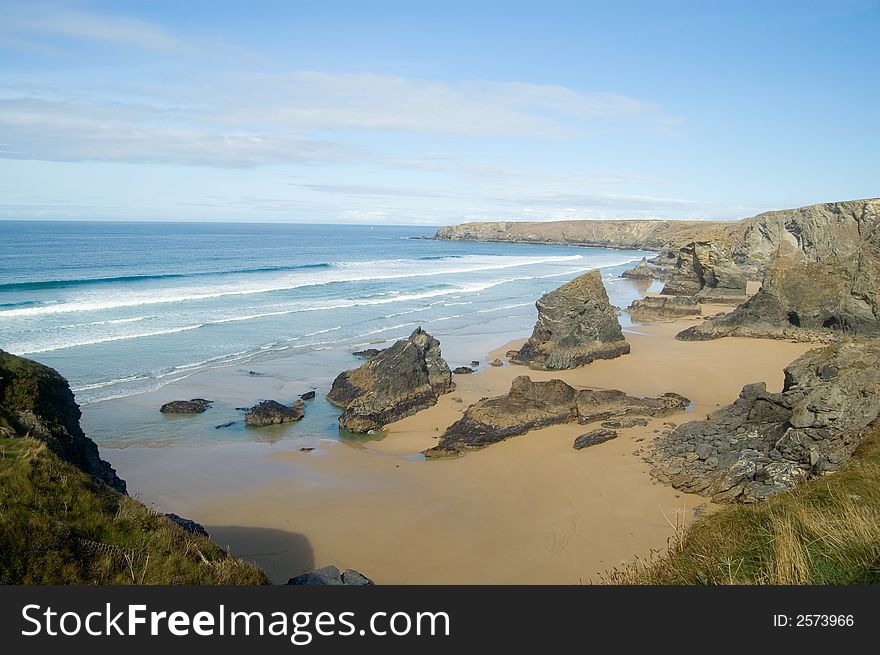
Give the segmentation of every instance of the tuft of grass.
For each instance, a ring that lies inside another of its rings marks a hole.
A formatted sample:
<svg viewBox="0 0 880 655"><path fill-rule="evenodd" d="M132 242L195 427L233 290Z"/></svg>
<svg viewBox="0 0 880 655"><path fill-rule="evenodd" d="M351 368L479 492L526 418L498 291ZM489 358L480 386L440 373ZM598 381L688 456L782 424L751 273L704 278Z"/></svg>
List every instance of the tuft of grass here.
<svg viewBox="0 0 880 655"><path fill-rule="evenodd" d="M253 564L231 556L208 539L191 533L136 500L97 483L78 469L60 459L38 440L23 438L0 438L0 584L267 584L268 580L263 572Z"/></svg>
<svg viewBox="0 0 880 655"><path fill-rule="evenodd" d="M880 426L874 425L866 429L861 443L852 460L836 472L807 482L794 491L773 496L757 505L731 505L696 520L688 530L678 529L665 550L606 573L601 582L616 584L880 584Z"/></svg>

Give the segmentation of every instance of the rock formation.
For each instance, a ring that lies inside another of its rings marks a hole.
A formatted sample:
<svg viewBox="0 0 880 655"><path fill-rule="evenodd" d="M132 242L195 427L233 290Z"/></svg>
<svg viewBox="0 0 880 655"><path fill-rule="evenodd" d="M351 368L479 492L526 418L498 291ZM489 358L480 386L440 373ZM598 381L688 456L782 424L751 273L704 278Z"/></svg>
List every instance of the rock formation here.
<svg viewBox="0 0 880 655"><path fill-rule="evenodd" d="M598 428L579 436L574 440L573 449L580 450L592 446L597 445L618 437L620 435L616 430L604 428Z"/></svg>
<svg viewBox="0 0 880 655"><path fill-rule="evenodd" d="M178 400L169 402L161 406L160 413L173 414L179 413L182 414L191 414L202 413L212 406L213 401L198 398L189 400Z"/></svg>
<svg viewBox="0 0 880 655"><path fill-rule="evenodd" d="M611 359L630 352L630 347L623 335L615 310L610 304L599 271L595 270L578 277L537 300L538 319L531 337L511 360L515 363L529 365L536 369L557 370L573 368L587 364L597 359Z"/></svg>
<svg viewBox="0 0 880 655"><path fill-rule="evenodd" d="M687 316L701 316L701 307L696 298L691 296L647 296L640 300L633 301L627 310L634 319L669 318L679 318Z"/></svg>
<svg viewBox="0 0 880 655"><path fill-rule="evenodd" d="M245 424L252 427L260 427L288 422L300 421L304 415L304 403L300 400L295 401L292 406L287 406L272 400L266 400L253 407L245 416Z"/></svg>
<svg viewBox="0 0 880 655"><path fill-rule="evenodd" d="M655 272L648 264L647 260L644 256L637 265L624 271L621 275L621 277L640 280L653 280L655 277Z"/></svg>
<svg viewBox="0 0 880 655"><path fill-rule="evenodd" d="M731 259L729 254L715 242L694 242L680 249L674 269L662 292L664 295L693 296L701 297L706 300L716 302L726 300L740 302L745 299L747 278Z"/></svg>
<svg viewBox="0 0 880 655"><path fill-rule="evenodd" d="M510 437L520 435L534 429L577 421L583 423L630 415L659 416L683 410L689 403L688 399L676 394L667 394L658 398L638 398L617 390L577 390L558 379L534 382L527 376L520 376L514 379L508 394L479 401L466 410L465 414L445 431L436 447L425 451L426 457L441 457L454 456L466 450L479 449Z"/></svg>
<svg viewBox="0 0 880 655"><path fill-rule="evenodd" d="M371 358L359 368L341 373L334 381L326 399L345 409L339 419L339 427L353 432L362 433L381 428L387 424L436 404L438 397L454 388L449 367L442 358L439 341L418 327L407 339L401 340Z"/></svg>
<svg viewBox="0 0 880 655"><path fill-rule="evenodd" d="M705 495L717 502L752 502L761 500L774 493L790 490L802 480L836 469L852 455L861 438L861 430L877 418L880 408L880 343L872 340L853 341L849 340L808 352L786 367L784 387L782 393L768 393L763 382L747 385L733 404L715 411L704 420L684 424L657 439L648 460L654 464L650 475L683 491Z"/></svg>
<svg viewBox="0 0 880 655"><path fill-rule="evenodd" d="M66 380L55 370L28 359L16 356L0 350L0 425L8 436L27 434L45 443L54 454L85 472L97 481L104 483L122 493L126 491L126 483L117 476L110 464L100 458L97 445L83 433L79 423L81 412Z"/></svg>
<svg viewBox="0 0 880 655"><path fill-rule="evenodd" d="M356 586L373 585L374 582L356 570L348 569L342 572L335 566L331 565L305 573L289 579L287 585L308 586L332 586L341 585Z"/></svg>
<svg viewBox="0 0 880 655"><path fill-rule="evenodd" d="M821 261L799 261L789 256L778 258L764 280L763 286L754 296L727 315L710 319L679 334L678 338L685 340L702 340L728 336L772 337L806 341L826 339L831 336L880 336L880 260L867 244L858 251L845 256L830 257Z"/></svg>
<svg viewBox="0 0 880 655"><path fill-rule="evenodd" d="M475 370L467 366L461 366L452 370L452 373L459 375L466 374L470 374L475 372Z"/></svg>

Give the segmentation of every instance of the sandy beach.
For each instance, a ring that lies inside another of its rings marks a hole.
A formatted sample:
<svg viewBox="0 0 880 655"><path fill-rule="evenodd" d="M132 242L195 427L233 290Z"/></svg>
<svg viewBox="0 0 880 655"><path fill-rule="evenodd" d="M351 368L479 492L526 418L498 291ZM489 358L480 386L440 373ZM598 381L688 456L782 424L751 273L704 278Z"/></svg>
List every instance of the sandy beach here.
<svg viewBox="0 0 880 655"><path fill-rule="evenodd" d="M712 507L703 499L651 481L646 463L633 451L653 437L664 424L693 420L734 399L743 385L763 379L773 391L782 388L784 366L811 347L785 341L729 338L706 342L678 342L673 336L696 319L639 324L627 332L632 354L564 372L536 372L521 366L485 367L475 374L454 376L457 387L435 406L390 425L381 440L353 442L300 438L202 447L106 449L105 454L142 500L186 515L204 524L217 542L261 565L276 583L310 568L331 564L358 569L381 583L588 583L620 563L664 547L676 524L691 521L696 506ZM536 379L560 378L575 387L616 388L635 395L683 394L693 401L687 412L652 420L647 426L622 430L618 439L581 451L572 450L572 440L589 428L575 424L540 429L452 460L426 461L417 453L434 445L440 434L476 399L506 393L513 378L526 373ZM516 345L516 341L487 354L488 361ZM721 306L704 306L705 316L727 310ZM188 397L184 382L172 392Z"/></svg>

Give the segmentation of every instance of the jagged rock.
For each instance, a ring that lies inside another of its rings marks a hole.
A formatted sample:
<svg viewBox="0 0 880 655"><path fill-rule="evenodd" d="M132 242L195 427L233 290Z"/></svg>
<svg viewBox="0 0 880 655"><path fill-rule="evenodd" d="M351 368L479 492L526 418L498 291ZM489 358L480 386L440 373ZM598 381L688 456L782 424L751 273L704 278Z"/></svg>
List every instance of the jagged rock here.
<svg viewBox="0 0 880 655"><path fill-rule="evenodd" d="M169 402L161 406L160 412L168 414L174 413L191 414L202 413L211 407L213 401L199 398L188 400L178 400Z"/></svg>
<svg viewBox="0 0 880 655"><path fill-rule="evenodd" d="M713 300L727 296L738 300L745 296L747 279L744 273L739 269L723 246L715 242L694 242L680 249L674 271L664 287L662 293L668 295L694 296L712 294Z"/></svg>
<svg viewBox="0 0 880 655"><path fill-rule="evenodd" d="M617 431L610 429L598 428L577 437L573 444L573 448L578 450L595 445L597 445L618 437L620 435Z"/></svg>
<svg viewBox="0 0 880 655"><path fill-rule="evenodd" d="M610 304L599 271L595 270L580 276L537 300L538 319L531 337L510 361L545 370L557 370L573 368L587 364L597 359L611 359L630 352L630 347L623 335L615 310Z"/></svg>
<svg viewBox="0 0 880 655"><path fill-rule="evenodd" d="M654 464L651 475L684 491L710 496L716 502L756 502L774 493L792 489L799 481L836 469L851 456L861 439L862 430L880 414L880 370L874 364L880 357L880 343L866 340L841 342L803 354L785 369L785 381L782 393L768 393L763 382L745 386L735 402L712 413L705 420L686 423L658 438L650 459Z"/></svg>
<svg viewBox="0 0 880 655"><path fill-rule="evenodd" d="M641 426L647 426L649 422L648 418L638 417L623 417L623 418L605 421L601 422L601 426L605 428L618 429L623 429Z"/></svg>
<svg viewBox="0 0 880 655"><path fill-rule="evenodd" d="M658 416L679 411L690 403L687 399L676 394L667 394L658 398L637 398L616 390L577 390L558 379L534 382L527 376L520 376L514 379L508 394L479 401L466 410L463 417L446 429L437 446L424 452L427 457L443 457L456 455L466 450L479 449L510 437L523 434L533 429L576 421L587 422L635 414Z"/></svg>
<svg viewBox="0 0 880 655"><path fill-rule="evenodd" d="M867 245L858 252L842 257L833 257L817 262L799 262L789 257L780 257L765 278L762 288L750 299L730 313L707 321L677 336L683 340L702 340L730 336L774 337L805 341L825 340L839 336L880 336L880 261Z"/></svg>
<svg viewBox="0 0 880 655"><path fill-rule="evenodd" d="M311 400L315 398L316 396L316 392L315 390L311 390L309 391L304 393L300 395L300 399L303 400Z"/></svg>
<svg viewBox="0 0 880 655"><path fill-rule="evenodd" d="M206 537L210 537L209 534L201 524L173 513L166 513L165 516L172 521L188 532Z"/></svg>
<svg viewBox="0 0 880 655"><path fill-rule="evenodd" d="M481 365L479 364L481 363L477 360L473 360L472 362L471 360L471 366L474 367Z"/></svg>
<svg viewBox="0 0 880 655"><path fill-rule="evenodd" d="M373 585L374 582L356 570L349 569L342 573L337 567L331 565L311 571L289 579L287 585L308 586L317 586L340 585L358 586Z"/></svg>
<svg viewBox="0 0 880 655"><path fill-rule="evenodd" d="M55 370L28 359L16 356L0 350L0 424L6 434L21 436L26 434L45 443L54 454L85 472L98 482L104 483L122 493L126 493L126 485L109 463L100 458L97 445L83 433L80 423L81 412L67 381Z"/></svg>
<svg viewBox="0 0 880 655"><path fill-rule="evenodd" d="M637 265L624 271L621 275L621 277L632 279L645 280L653 280L655 276L653 269L649 265L646 258L643 257Z"/></svg>
<svg viewBox="0 0 880 655"><path fill-rule="evenodd" d="M452 372L454 374L470 374L476 372L472 368L465 366L454 368Z"/></svg>
<svg viewBox="0 0 880 655"><path fill-rule="evenodd" d="M678 318L686 316L699 316L701 312L700 304L694 296L648 296L640 300L633 301L627 310L635 318Z"/></svg>
<svg viewBox="0 0 880 655"><path fill-rule="evenodd" d="M354 351L352 354L356 356L368 359L377 355L382 351L374 348L368 348L363 350L358 351Z"/></svg>
<svg viewBox="0 0 880 655"><path fill-rule="evenodd" d="M291 406L286 406L273 400L266 400L253 407L245 416L245 424L254 427L259 427L297 421L302 419L304 415L304 404L298 400Z"/></svg>
<svg viewBox="0 0 880 655"><path fill-rule="evenodd" d="M389 348L381 351L357 369L344 372L337 376L327 397L329 401L345 409L339 419L339 427L361 434L381 428L387 424L436 404L439 396L454 389L450 369L442 357L439 342L419 327L407 339L399 341Z"/></svg>

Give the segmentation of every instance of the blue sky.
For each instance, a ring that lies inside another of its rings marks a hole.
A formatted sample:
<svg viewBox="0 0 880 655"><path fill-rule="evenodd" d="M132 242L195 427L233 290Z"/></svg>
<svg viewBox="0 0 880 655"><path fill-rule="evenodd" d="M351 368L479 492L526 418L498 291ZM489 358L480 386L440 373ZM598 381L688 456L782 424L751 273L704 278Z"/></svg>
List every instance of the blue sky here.
<svg viewBox="0 0 880 655"><path fill-rule="evenodd" d="M880 195L880 2L867 0L730 2L351 2L317 1L181 2L0 0L0 218L442 224L474 220L536 220L610 218L737 218L770 209Z"/></svg>

